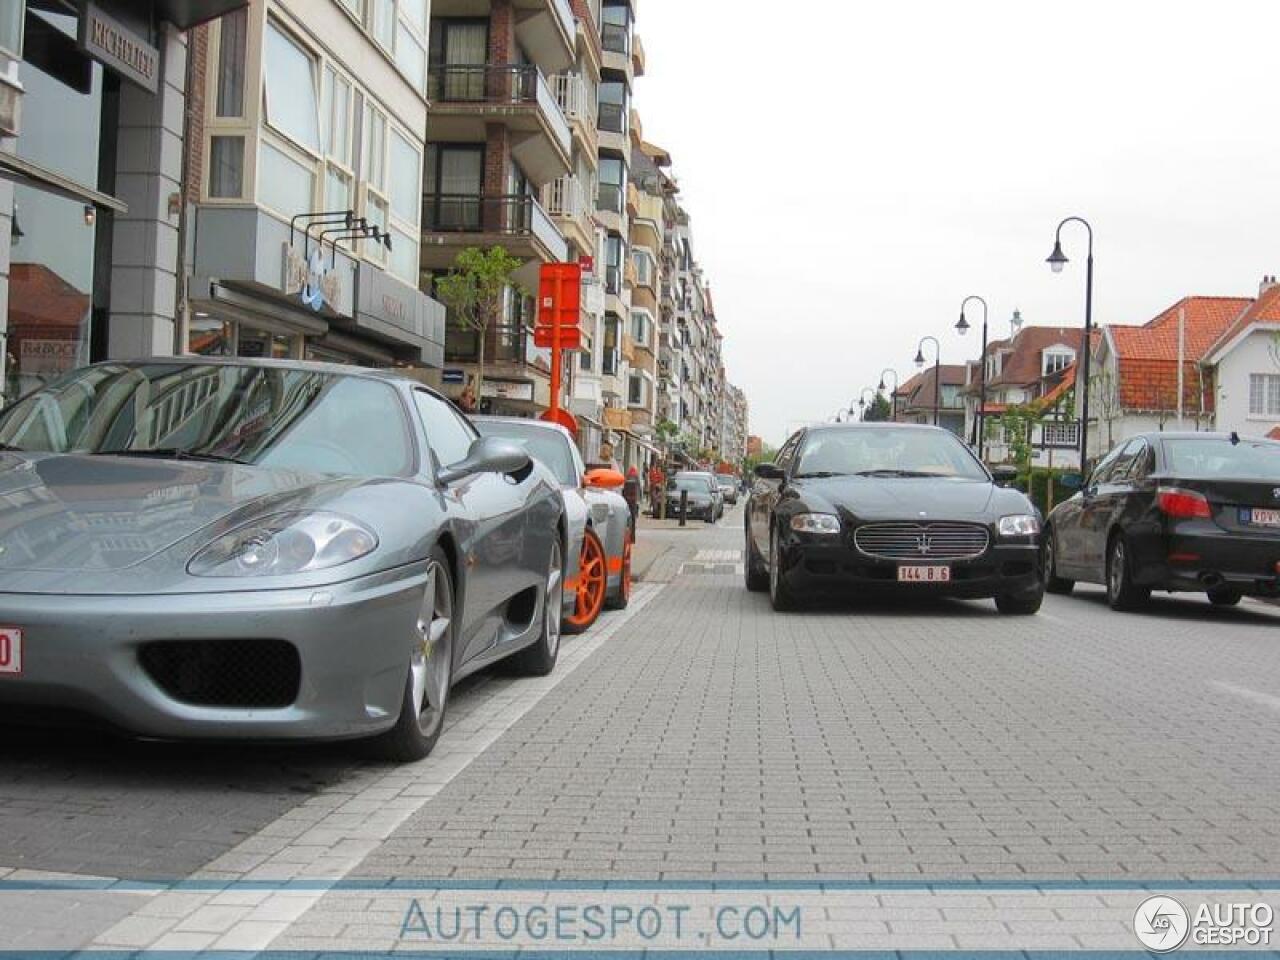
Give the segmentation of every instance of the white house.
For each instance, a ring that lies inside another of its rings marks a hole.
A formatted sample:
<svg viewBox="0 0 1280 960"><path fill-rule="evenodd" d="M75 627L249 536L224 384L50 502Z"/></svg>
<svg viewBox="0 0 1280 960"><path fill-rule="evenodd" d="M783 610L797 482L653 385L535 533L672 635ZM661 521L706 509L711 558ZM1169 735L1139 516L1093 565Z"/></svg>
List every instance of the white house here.
<svg viewBox="0 0 1280 960"><path fill-rule="evenodd" d="M1235 431L1242 435L1267 436L1280 440L1280 285L1273 276L1264 279L1259 297L1223 332L1204 357L1204 365L1212 370L1215 390L1216 428L1222 431Z"/></svg>

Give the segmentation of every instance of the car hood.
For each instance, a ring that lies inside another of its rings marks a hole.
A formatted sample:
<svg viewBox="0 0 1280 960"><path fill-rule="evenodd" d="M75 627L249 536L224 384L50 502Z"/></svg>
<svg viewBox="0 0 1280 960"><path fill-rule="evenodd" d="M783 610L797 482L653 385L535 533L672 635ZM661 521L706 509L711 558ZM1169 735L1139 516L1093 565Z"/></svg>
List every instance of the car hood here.
<svg viewBox="0 0 1280 960"><path fill-rule="evenodd" d="M857 521L905 520L951 520L989 522L997 512L1028 512L1029 506L1019 492L998 487L989 482L963 479L851 477L797 480L789 490L808 509L818 512L832 512Z"/></svg>
<svg viewBox="0 0 1280 960"><path fill-rule="evenodd" d="M77 455L0 454L0 574L9 582L12 574L22 571L93 574L136 567L207 527L213 534L264 513L310 507L330 494L358 485L362 481L240 465L189 461Z"/></svg>

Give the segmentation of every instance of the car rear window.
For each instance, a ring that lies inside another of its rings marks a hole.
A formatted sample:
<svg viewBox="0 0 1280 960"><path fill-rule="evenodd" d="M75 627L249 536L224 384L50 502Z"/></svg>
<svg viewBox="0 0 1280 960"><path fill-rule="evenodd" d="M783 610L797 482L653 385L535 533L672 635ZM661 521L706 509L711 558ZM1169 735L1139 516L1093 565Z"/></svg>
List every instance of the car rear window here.
<svg viewBox="0 0 1280 960"><path fill-rule="evenodd" d="M1261 440L1241 440L1234 444L1227 438L1204 437L1162 440L1169 469L1176 477L1190 478L1280 481L1280 444Z"/></svg>

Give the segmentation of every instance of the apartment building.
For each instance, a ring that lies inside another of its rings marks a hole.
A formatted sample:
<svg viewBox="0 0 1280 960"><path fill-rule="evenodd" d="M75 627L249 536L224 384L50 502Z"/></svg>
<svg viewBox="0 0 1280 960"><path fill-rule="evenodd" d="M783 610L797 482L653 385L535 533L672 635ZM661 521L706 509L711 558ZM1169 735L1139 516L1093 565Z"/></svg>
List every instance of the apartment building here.
<svg viewBox="0 0 1280 960"><path fill-rule="evenodd" d="M93 3L5 0L0 9L0 227L11 242L0 245L0 382L6 401L87 362L174 352L177 347L182 210L181 194L189 28L245 5L243 0L97 0Z"/></svg>
<svg viewBox="0 0 1280 960"><path fill-rule="evenodd" d="M725 383L725 397L722 416L721 440L719 446L722 460L737 465L748 455L749 408L745 392L740 388L730 383Z"/></svg>
<svg viewBox="0 0 1280 960"><path fill-rule="evenodd" d="M444 307L420 291L419 256L428 82L429 0L255 0L192 34L192 113L185 183L190 259L178 349L200 354L306 359L384 366L441 367L444 357Z"/></svg>
<svg viewBox="0 0 1280 960"><path fill-rule="evenodd" d="M662 247L664 242L666 198L670 182L661 169L671 161L662 151L640 141L632 149L632 180L628 188L631 283L630 321L628 327L630 354L627 376L627 408L631 415L631 429L643 437L653 437L656 422L658 383L658 329L661 313L659 302L662 282Z"/></svg>

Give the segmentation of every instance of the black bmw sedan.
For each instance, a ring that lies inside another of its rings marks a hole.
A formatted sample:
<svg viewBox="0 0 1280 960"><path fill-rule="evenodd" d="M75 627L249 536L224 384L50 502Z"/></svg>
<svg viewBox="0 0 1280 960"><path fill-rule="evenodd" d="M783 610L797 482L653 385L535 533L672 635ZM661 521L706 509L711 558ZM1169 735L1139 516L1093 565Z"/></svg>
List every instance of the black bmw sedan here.
<svg viewBox="0 0 1280 960"><path fill-rule="evenodd" d="M1280 443L1228 434L1163 432L1136 436L1117 446L1098 464L1081 491L1049 513L1045 540L1047 589L1053 593L1069 593L1077 580L1106 584L1108 601L1115 610L1139 607L1155 589L1177 592L1204 592L1215 605L1233 606L1245 595L1280 597Z"/></svg>
<svg viewBox="0 0 1280 960"><path fill-rule="evenodd" d="M798 431L784 444L775 462L759 465L746 511L746 587L754 591L768 590L774 609L790 609L811 595L865 595L890 592L994 599L1000 612L1031 615L1040 608L1044 590L1041 574L1041 517L1023 493L997 485L991 473L953 433L934 427L900 424L818 425Z"/></svg>

